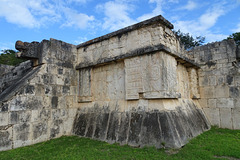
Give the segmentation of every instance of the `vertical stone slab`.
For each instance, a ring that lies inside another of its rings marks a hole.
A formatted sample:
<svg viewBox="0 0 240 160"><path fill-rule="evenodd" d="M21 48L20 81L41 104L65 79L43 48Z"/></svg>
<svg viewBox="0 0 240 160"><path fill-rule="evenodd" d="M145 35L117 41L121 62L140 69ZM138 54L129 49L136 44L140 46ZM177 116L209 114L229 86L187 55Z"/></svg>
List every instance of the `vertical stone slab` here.
<svg viewBox="0 0 240 160"><path fill-rule="evenodd" d="M117 141L121 144L126 144L127 142L129 127L130 117L128 116L130 116L128 112L124 113L121 113L121 120L119 128L118 140Z"/></svg>
<svg viewBox="0 0 240 160"><path fill-rule="evenodd" d="M158 114L160 126L161 126L161 132L163 133L161 133L163 137L162 142L161 141L162 146L167 147L174 147L175 141L174 136L174 132L171 125L168 115L167 116L166 112L159 112Z"/></svg>
<svg viewBox="0 0 240 160"><path fill-rule="evenodd" d="M141 134L140 136L141 140L141 144L143 145L156 146L158 148L162 147L161 146L161 140L162 138L160 130L160 125L158 119L158 113L156 112L151 113L147 112L145 117L144 117L141 129Z"/></svg>
<svg viewBox="0 0 240 160"><path fill-rule="evenodd" d="M102 140L105 140L106 135L107 131L107 129L109 118L109 113L99 113L96 118L96 127L94 135L94 138Z"/></svg>
<svg viewBox="0 0 240 160"><path fill-rule="evenodd" d="M135 58L125 59L124 62L125 66L125 70L126 76L125 75L126 93L126 99L128 100L139 99L139 92L142 92L143 88L142 83L142 75L141 58L139 57L133 57Z"/></svg>
<svg viewBox="0 0 240 160"><path fill-rule="evenodd" d="M233 129L232 126L233 126L232 123L232 113L231 108L220 108L220 127L222 128L226 128Z"/></svg>
<svg viewBox="0 0 240 160"><path fill-rule="evenodd" d="M96 119L95 121L96 117L96 114L94 113L90 113L89 116L89 122L86 129L86 137L92 138L94 131L95 126L96 124L95 123Z"/></svg>
<svg viewBox="0 0 240 160"><path fill-rule="evenodd" d="M144 92L165 91L164 84L168 83L166 82L165 82L163 70L164 65L162 57L162 55L158 53L155 54L144 56L142 58L143 78L143 88Z"/></svg>
<svg viewBox="0 0 240 160"><path fill-rule="evenodd" d="M85 113L78 113L78 114L75 119L74 122L73 129L73 133L80 136L85 136L85 132L87 125L88 122L87 122L89 114Z"/></svg>
<svg viewBox="0 0 240 160"><path fill-rule="evenodd" d="M93 69L89 68L85 68L80 70L79 71L79 101L82 102L87 102L91 101L91 70Z"/></svg>
<svg viewBox="0 0 240 160"><path fill-rule="evenodd" d="M117 112L113 111L112 113L111 111L109 122L107 135L106 139L109 143L113 143L116 142L117 137L119 128L119 116Z"/></svg>
<svg viewBox="0 0 240 160"><path fill-rule="evenodd" d="M208 118L211 124L211 125L215 125L219 127L220 127L220 117L219 108L203 108L204 112Z"/></svg>
<svg viewBox="0 0 240 160"><path fill-rule="evenodd" d="M188 128L187 124L184 124L182 119L180 117L181 111L179 114L180 109L176 111L172 111L170 117L172 117L174 124L175 127L178 134L179 138L180 139L182 144L183 144L183 142L188 140L189 137L188 137L186 133L187 133L186 131ZM184 126L186 127L183 127Z"/></svg>
<svg viewBox="0 0 240 160"><path fill-rule="evenodd" d="M131 113L130 126L129 133L128 144L132 145L134 146L139 145L140 139L140 135L142 123L143 118L144 114L143 112L140 113L134 112Z"/></svg>
<svg viewBox="0 0 240 160"><path fill-rule="evenodd" d="M232 109L232 116L233 120L232 118L233 122L233 129L240 129L240 115L239 117L240 113L240 108L234 108L236 109Z"/></svg>
<svg viewBox="0 0 240 160"><path fill-rule="evenodd" d="M199 86L198 83L198 79L197 70L193 68L189 68L188 71L189 76L190 88L190 94L191 98L200 98L200 96L198 86Z"/></svg>

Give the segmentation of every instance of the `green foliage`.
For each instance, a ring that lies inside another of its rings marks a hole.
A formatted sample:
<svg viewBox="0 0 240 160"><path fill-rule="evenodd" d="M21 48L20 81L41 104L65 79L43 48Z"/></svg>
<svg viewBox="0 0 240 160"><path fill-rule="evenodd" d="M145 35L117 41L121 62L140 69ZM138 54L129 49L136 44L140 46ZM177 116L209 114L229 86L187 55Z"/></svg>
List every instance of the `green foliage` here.
<svg viewBox="0 0 240 160"><path fill-rule="evenodd" d="M2 50L0 56L0 64L11 65L15 66L16 65L20 63L25 61L26 60L16 58L15 53L17 52L14 50L9 49L5 50Z"/></svg>
<svg viewBox="0 0 240 160"><path fill-rule="evenodd" d="M180 41L184 46L185 49L188 50L192 49L194 47L199 46L203 44L205 40L205 37L199 36L198 36L195 38L194 38L188 33L183 33L179 30L177 31L173 31L180 40Z"/></svg>
<svg viewBox="0 0 240 160"><path fill-rule="evenodd" d="M179 150L173 149L166 150L162 149L157 149L153 147L136 148L130 147L126 145L122 146L115 144L112 145L105 142L102 142L85 138L81 138L76 136L66 136L30 146L14 149L13 150L0 152L0 160L20 160L29 159L27 160L36 159L40 160L44 159L55 160L62 159L66 160L70 159L100 159L104 160L121 159L173 159L177 160L210 159L240 159L240 130L220 129L212 126L212 129L191 140L189 143Z"/></svg>
<svg viewBox="0 0 240 160"><path fill-rule="evenodd" d="M228 39L233 39L237 45L240 45L240 32L237 32L232 34L228 37L226 38Z"/></svg>

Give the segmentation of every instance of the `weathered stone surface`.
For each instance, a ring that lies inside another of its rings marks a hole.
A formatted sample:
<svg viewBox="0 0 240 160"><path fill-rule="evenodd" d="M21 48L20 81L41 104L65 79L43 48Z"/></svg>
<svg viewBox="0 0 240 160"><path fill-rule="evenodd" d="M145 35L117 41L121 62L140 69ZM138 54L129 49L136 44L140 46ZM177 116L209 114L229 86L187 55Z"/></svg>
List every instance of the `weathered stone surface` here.
<svg viewBox="0 0 240 160"><path fill-rule="evenodd" d="M209 120L211 124L211 125L215 125L219 127L220 127L220 117L219 108L203 108L204 112Z"/></svg>
<svg viewBox="0 0 240 160"><path fill-rule="evenodd" d="M206 130L210 127L207 120L204 115L202 111L196 107L194 103L190 101L183 101L182 106L176 107L177 109L170 111L164 111L155 110L150 112L142 110L143 111L132 110L131 112L127 112L117 113L116 111L108 112L95 112L94 114L89 112L85 113L79 112L74 121L73 133L80 136L89 137L88 132L92 134L92 124L96 124L95 132L93 138L101 140L111 143L117 142L121 144L128 144L132 146L155 146L159 148L165 147L178 148L182 146L187 143L189 139L196 136ZM101 110L101 108L97 109L95 105L95 110ZM174 104L169 103L170 106Z"/></svg>
<svg viewBox="0 0 240 160"><path fill-rule="evenodd" d="M176 83L177 75L177 70L176 66L177 66L175 58L163 52L160 52L155 54L146 56L132 58L124 60L125 66L126 75L125 79L126 85L126 99L130 100L133 99L139 99L139 93L143 93L143 97L147 99L168 98L178 98L177 93Z"/></svg>
<svg viewBox="0 0 240 160"><path fill-rule="evenodd" d="M1 151L6 150L12 149L12 144L13 142L12 133L13 135L12 131L12 127L10 127L8 128L4 130L3 131L0 127L0 149Z"/></svg>
<svg viewBox="0 0 240 160"><path fill-rule="evenodd" d="M3 126L5 126L9 124L8 117L8 113L6 112L0 112L0 127Z"/></svg>
<svg viewBox="0 0 240 160"><path fill-rule="evenodd" d="M233 125L232 120L232 112L231 108L220 108L220 127L223 128L227 128L232 129L232 123Z"/></svg>

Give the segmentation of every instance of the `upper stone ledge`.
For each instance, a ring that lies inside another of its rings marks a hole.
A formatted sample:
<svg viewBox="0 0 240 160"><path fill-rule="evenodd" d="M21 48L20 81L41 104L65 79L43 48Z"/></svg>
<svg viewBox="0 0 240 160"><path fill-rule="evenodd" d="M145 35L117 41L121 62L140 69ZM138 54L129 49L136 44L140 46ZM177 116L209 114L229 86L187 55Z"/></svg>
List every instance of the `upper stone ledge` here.
<svg viewBox="0 0 240 160"><path fill-rule="evenodd" d="M136 49L132 51L122 54L121 55L107 58L101 58L99 59L95 62L83 62L77 65L76 68L78 70L85 68L101 65L116 61L122 60L128 58L145 55L149 54L153 54L157 52L158 51L163 51L172 56L176 59L176 61L180 63L186 67L192 67L198 69L200 68L199 64L196 63L192 60L188 58L183 55L176 53L175 53L169 48L162 44L157 44L159 45L152 46L148 46Z"/></svg>
<svg viewBox="0 0 240 160"><path fill-rule="evenodd" d="M116 31L94 39L88 41L77 45L77 49L83 47L99 42L105 40L112 38L110 37L118 36L131 31L141 28L145 26L151 25L156 23L160 23L164 25L170 29L173 29L174 27L170 22L163 17L164 16L159 15L159 16L154 17L150 19L140 22L130 26L124 28Z"/></svg>

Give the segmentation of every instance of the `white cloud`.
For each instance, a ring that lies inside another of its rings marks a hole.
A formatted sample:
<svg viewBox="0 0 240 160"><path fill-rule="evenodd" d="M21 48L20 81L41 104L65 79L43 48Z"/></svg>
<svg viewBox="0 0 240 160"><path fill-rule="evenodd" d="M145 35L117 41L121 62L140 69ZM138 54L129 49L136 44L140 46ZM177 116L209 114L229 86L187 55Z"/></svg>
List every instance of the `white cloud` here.
<svg viewBox="0 0 240 160"><path fill-rule="evenodd" d="M227 35L220 34L212 32L211 29L216 23L219 18L220 17L226 14L226 11L227 13L229 9L224 9L225 5L225 3L220 3L222 4L213 4L213 6L210 6L210 8L196 20L184 21L179 20L174 23L174 25L177 30L179 29L183 32L185 33L189 33L194 36L205 36L207 42L216 41L222 40L222 39L226 38Z"/></svg>
<svg viewBox="0 0 240 160"><path fill-rule="evenodd" d="M194 1L189 0L187 4L184 6L179 8L179 10L189 10L189 11L193 10L197 8L197 3L193 2Z"/></svg>
<svg viewBox="0 0 240 160"><path fill-rule="evenodd" d="M103 29L108 29L112 31L115 30L131 25L137 22L129 17L129 12L133 11L132 5L128 3L129 2L115 0L117 1L109 1L103 4L101 4L96 7L98 11L104 12L105 18L104 16L104 21L102 25Z"/></svg>
<svg viewBox="0 0 240 160"><path fill-rule="evenodd" d="M154 10L150 13L145 14L141 16L136 20L141 21L142 21L153 17L164 13L162 9L163 0L149 0L149 3L156 3L156 6ZM170 2L173 1L171 2L175 2L177 1L170 0Z"/></svg>
<svg viewBox="0 0 240 160"><path fill-rule="evenodd" d="M85 42L89 39L87 37L78 37L78 39L74 41L74 45L75 44L77 45Z"/></svg>
<svg viewBox="0 0 240 160"><path fill-rule="evenodd" d="M48 25L49 23L53 23L57 22L64 23L60 26L76 27L82 29L86 28L89 23L87 22L95 20L93 16L89 16L83 13L78 12L73 9L70 9L71 5L68 3L85 3L89 0L72 0L68 1L62 0L55 1L43 0L0 0L0 18L3 17L5 18L7 22L15 24L22 27L29 28L39 28Z"/></svg>
<svg viewBox="0 0 240 160"><path fill-rule="evenodd" d="M54 6L47 2L47 0L20 0L22 1L14 0L1 0L0 3L0 17L4 17L5 18L7 22L19 25L20 26L28 28L37 28L43 25L48 21L54 21L59 18L59 14L55 13Z"/></svg>
<svg viewBox="0 0 240 160"><path fill-rule="evenodd" d="M200 24L203 29L207 29L215 25L215 24L219 17L225 14L225 13L224 9L220 6L221 7L216 7L210 10L209 10L199 18L199 20Z"/></svg>
<svg viewBox="0 0 240 160"><path fill-rule="evenodd" d="M79 13L76 11L69 8L64 8L63 11L65 15L66 19L66 22L60 27L76 27L82 29L84 29L90 24L88 23L94 20L94 16L89 16L85 14L81 13Z"/></svg>
<svg viewBox="0 0 240 160"><path fill-rule="evenodd" d="M240 22L236 25L238 26L234 29L232 29L232 32L240 32Z"/></svg>
<svg viewBox="0 0 240 160"><path fill-rule="evenodd" d="M29 28L39 27L40 24L39 23L33 16L30 12L30 11L27 6L23 1L23 3L19 1L9 0L10 1L2 0L4 1L0 1L0 17L4 17L9 23L19 24L18 25Z"/></svg>

